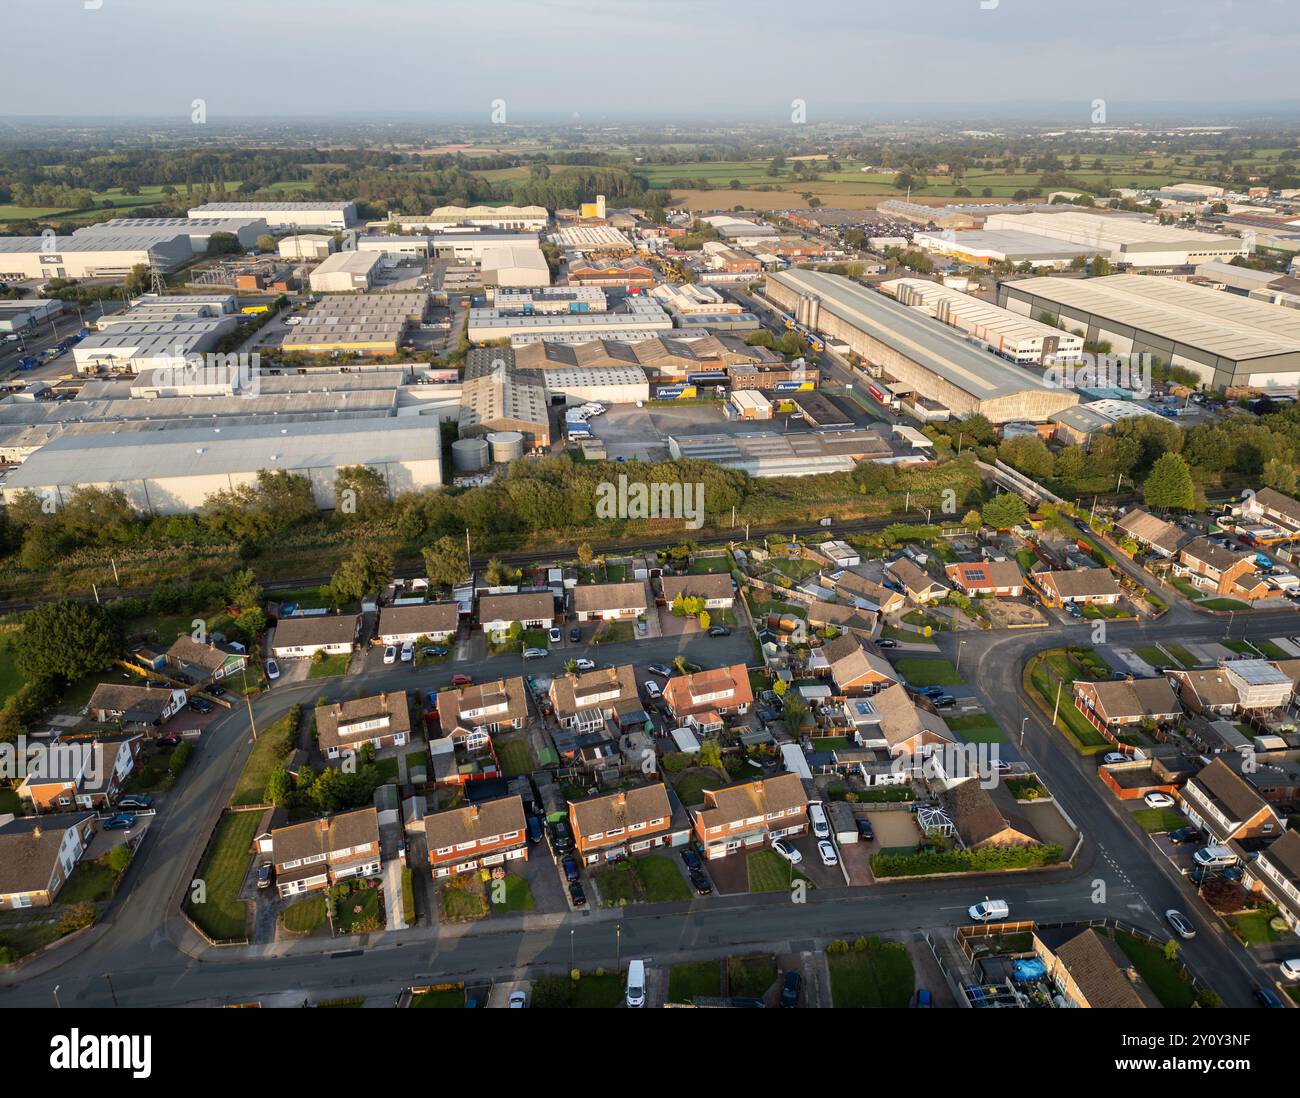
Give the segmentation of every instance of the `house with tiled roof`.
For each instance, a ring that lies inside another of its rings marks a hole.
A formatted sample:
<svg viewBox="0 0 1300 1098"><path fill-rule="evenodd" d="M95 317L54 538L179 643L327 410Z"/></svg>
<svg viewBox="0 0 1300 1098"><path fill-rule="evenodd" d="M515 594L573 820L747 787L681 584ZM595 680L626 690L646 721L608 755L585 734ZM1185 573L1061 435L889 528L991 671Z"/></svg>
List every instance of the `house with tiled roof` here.
<svg viewBox="0 0 1300 1098"><path fill-rule="evenodd" d="M522 798L517 794L428 815L423 820L432 876L437 879L528 858L527 824Z"/></svg>
<svg viewBox="0 0 1300 1098"><path fill-rule="evenodd" d="M280 619L274 629L270 646L271 653L276 659L293 658L310 658L322 652L325 656L349 654L353 650L360 630L361 618L359 614L295 615Z"/></svg>
<svg viewBox="0 0 1300 1098"><path fill-rule="evenodd" d="M587 864L627 854L635 854L666 843L672 830L672 812L667 789L661 782L633 789L616 791L602 796L582 798L569 803L570 824L579 856Z"/></svg>
<svg viewBox="0 0 1300 1098"><path fill-rule="evenodd" d="M282 898L306 892L324 889L341 880L377 876L381 869L380 841L377 810L372 806L273 829L270 836L271 860L274 865L277 889Z"/></svg>
<svg viewBox="0 0 1300 1098"><path fill-rule="evenodd" d="M899 677L890 663L855 635L847 634L825 644L820 651L837 693L845 697L868 696L898 682Z"/></svg>
<svg viewBox="0 0 1300 1098"><path fill-rule="evenodd" d="M1077 926L1037 927L1031 932L1034 952L1047 968L1047 975L1070 1006L1078 1008L1107 1009L1132 1009L1159 1008L1162 1004L1113 938L1102 934L1093 928Z"/></svg>
<svg viewBox="0 0 1300 1098"><path fill-rule="evenodd" d="M933 749L954 742L955 738L941 716L915 704L903 685L895 683L865 698L849 698L844 705L845 714L853 727L862 746L885 752L892 757L907 756L920 758Z"/></svg>
<svg viewBox="0 0 1300 1098"><path fill-rule="evenodd" d="M1242 502L1241 508L1242 518L1249 522L1266 522L1279 528L1286 536L1294 538L1300 535L1300 502L1273 489L1265 487L1245 497Z"/></svg>
<svg viewBox="0 0 1300 1098"><path fill-rule="evenodd" d="M433 643L445 643L455 636L459 626L459 605L455 602L437 602L409 605L392 605L381 608L377 630L377 640L384 645L401 646L408 643L413 644L424 638Z"/></svg>
<svg viewBox="0 0 1300 1098"><path fill-rule="evenodd" d="M1274 903L1293 931L1300 932L1300 832L1287 831L1251 859L1244 862L1245 878L1252 891L1262 894Z"/></svg>
<svg viewBox="0 0 1300 1098"><path fill-rule="evenodd" d="M186 634L181 634L165 652L166 666L190 681L201 684L217 682L241 671L247 666L248 654L212 641L201 642Z"/></svg>
<svg viewBox="0 0 1300 1098"><path fill-rule="evenodd" d="M906 597L915 604L925 604L942 598L947 595L950 589L945 585L934 579L907 557L901 557L885 564L884 570L901 586Z"/></svg>
<svg viewBox="0 0 1300 1098"><path fill-rule="evenodd" d="M579 621L634 619L646 613L651 601L645 581L578 585L573 590L573 605L575 615Z"/></svg>
<svg viewBox="0 0 1300 1098"><path fill-rule="evenodd" d="M841 633L850 633L868 640L874 635L879 619L877 614L867 610L860 609L853 605L814 600L808 604L806 612L808 625L823 630L830 627Z"/></svg>
<svg viewBox="0 0 1300 1098"><path fill-rule="evenodd" d="M906 604L905 596L850 569L822 574L822 582L834 590L838 598L861 609L883 614L895 613L902 610Z"/></svg>
<svg viewBox="0 0 1300 1098"><path fill-rule="evenodd" d="M1084 716L1104 727L1124 726L1140 723L1145 720L1161 722L1174 720L1181 715L1181 708L1176 695L1166 679L1162 677L1154 679L1132 679L1116 681L1097 681L1077 680L1074 684L1074 703Z"/></svg>
<svg viewBox="0 0 1300 1098"><path fill-rule="evenodd" d="M135 770L144 741L143 736L136 734L107 738L28 746L27 774L15 792L30 810L37 813L89 809L106 809L116 802Z"/></svg>
<svg viewBox="0 0 1300 1098"><path fill-rule="evenodd" d="M743 663L724 668L710 669L693 674L673 677L663 686L663 697L673 717L678 723L706 733L720 731L724 724L723 717L746 714L754 701L746 667Z"/></svg>
<svg viewBox="0 0 1300 1098"><path fill-rule="evenodd" d="M979 778L971 777L952 786L947 791L945 803L958 835L967 849L975 850L990 847L1034 846L1041 845L1031 826L1019 815L1000 808L989 790L983 787Z"/></svg>
<svg viewBox="0 0 1300 1098"><path fill-rule="evenodd" d="M555 612L555 600L553 595L548 591L487 595L481 596L479 600L479 620L481 630L492 639L498 639L506 634L515 622L519 622L525 629L534 628L548 629L554 624Z"/></svg>
<svg viewBox="0 0 1300 1098"><path fill-rule="evenodd" d="M617 667L599 668L588 672L557 675L552 679L549 695L556 719L563 727L581 732L589 732L604 728L607 720L622 727L643 726L647 719L639 694L633 665L628 664Z"/></svg>
<svg viewBox="0 0 1300 1098"><path fill-rule="evenodd" d="M348 701L319 706L314 710L318 747L329 760L358 752L366 744L370 744L377 750L405 745L410 742L412 729L407 691L394 691Z"/></svg>
<svg viewBox="0 0 1300 1098"><path fill-rule="evenodd" d="M690 810L695 836L704 847L708 858L717 859L743 849L761 846L776 838L804 833L808 827L807 808L809 801L801 778L792 772L716 790L704 790L704 805Z"/></svg>
<svg viewBox="0 0 1300 1098"><path fill-rule="evenodd" d="M96 818L93 811L17 818L7 813L0 816L0 911L50 906L55 900L89 846L96 832Z"/></svg>
<svg viewBox="0 0 1300 1098"><path fill-rule="evenodd" d="M1189 713L1211 717L1232 715L1237 711L1239 703L1238 691L1221 666L1212 668L1187 670L1175 669L1166 671L1166 675L1175 687L1180 701Z"/></svg>
<svg viewBox="0 0 1300 1098"><path fill-rule="evenodd" d="M173 687L153 687L128 683L99 683L93 692L87 705L87 714L97 723L115 723L124 730L155 731L186 707L188 699L185 689Z"/></svg>
<svg viewBox="0 0 1300 1098"><path fill-rule="evenodd" d="M679 597L703 599L706 609L730 608L734 605L735 595L731 574L725 572L694 575L664 576L660 582L662 595L666 603L670 605Z"/></svg>
<svg viewBox="0 0 1300 1098"><path fill-rule="evenodd" d="M1122 592L1114 574L1107 568L1086 568L1064 571L1040 571L1031 574L1030 580L1039 590L1047 604L1059 606L1067 603L1105 605L1114 605L1119 602Z"/></svg>
<svg viewBox="0 0 1300 1098"><path fill-rule="evenodd" d="M516 677L440 690L437 699L437 710L443 735L469 742L469 746L490 740L491 734L504 729L518 729L523 727L528 715L527 691L522 677Z"/></svg>
<svg viewBox="0 0 1300 1098"><path fill-rule="evenodd" d="M1017 597L1023 593L1025 580L1018 563L1008 560L1000 561L956 562L946 565L946 573L950 581L964 594L969 597L988 595L1003 597Z"/></svg>
<svg viewBox="0 0 1300 1098"><path fill-rule="evenodd" d="M1254 552L1225 548L1207 537L1199 537L1185 544L1178 553L1177 560L1194 585L1220 596L1229 596L1247 600L1265 597L1269 590L1268 585L1256 576L1257 567Z"/></svg>
<svg viewBox="0 0 1300 1098"><path fill-rule="evenodd" d="M1183 809L1195 825L1204 829L1221 845L1233 840L1256 839L1279 835L1285 830L1285 822L1276 809L1238 773L1220 758L1216 758L1189 780L1182 789Z"/></svg>
<svg viewBox="0 0 1300 1098"><path fill-rule="evenodd" d="M1175 524L1160 518L1141 508L1136 507L1129 510L1115 522L1114 527L1118 537L1129 537L1140 546L1171 560L1191 535Z"/></svg>

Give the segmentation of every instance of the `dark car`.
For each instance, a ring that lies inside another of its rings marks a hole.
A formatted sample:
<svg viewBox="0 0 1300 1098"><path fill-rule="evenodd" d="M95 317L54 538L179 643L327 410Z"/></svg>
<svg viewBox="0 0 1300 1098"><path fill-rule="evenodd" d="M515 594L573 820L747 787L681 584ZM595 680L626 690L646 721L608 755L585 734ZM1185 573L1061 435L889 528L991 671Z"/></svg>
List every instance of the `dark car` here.
<svg viewBox="0 0 1300 1098"><path fill-rule="evenodd" d="M540 843L543 838L543 830L541 822L539 818L535 816L529 816L527 822L529 840L534 843Z"/></svg>
<svg viewBox="0 0 1300 1098"><path fill-rule="evenodd" d="M120 798L116 806L123 809L149 809L153 807L154 799L152 796L145 794L131 794Z"/></svg>
<svg viewBox="0 0 1300 1098"><path fill-rule="evenodd" d="M569 884L569 891L573 905L579 907L586 905L586 900L584 890L579 882L574 881Z"/></svg>
<svg viewBox="0 0 1300 1098"><path fill-rule="evenodd" d="M579 643L582 639L582 632L580 627L574 626L569 631L569 641L572 643Z"/></svg>
<svg viewBox="0 0 1300 1098"><path fill-rule="evenodd" d="M701 870L695 869L689 873L690 880L697 894L702 896L711 894L713 890L711 884L706 876Z"/></svg>
<svg viewBox="0 0 1300 1098"><path fill-rule="evenodd" d="M898 644L897 640L890 638L881 638L876 641L876 646L883 649L896 648Z"/></svg>
<svg viewBox="0 0 1300 1098"><path fill-rule="evenodd" d="M449 650L446 647L438 645L429 645L421 648L421 655L428 657L443 657L447 655Z"/></svg>
<svg viewBox="0 0 1300 1098"><path fill-rule="evenodd" d="M1261 1006L1267 1008L1282 1008L1283 1004L1279 996L1270 988L1261 985L1254 988L1253 991L1254 997Z"/></svg>
<svg viewBox="0 0 1300 1098"><path fill-rule="evenodd" d="M1168 838L1171 843L1178 845L1201 842L1203 837L1200 831L1194 827L1187 826L1178 828L1168 833Z"/></svg>
<svg viewBox="0 0 1300 1098"><path fill-rule="evenodd" d="M137 821L137 817L131 813L118 813L106 821L101 824L103 830L127 830L134 826Z"/></svg>
<svg viewBox="0 0 1300 1098"><path fill-rule="evenodd" d="M216 697L221 697L225 695L226 691L224 687L219 684L213 684L206 688L206 692L210 695Z"/></svg>
<svg viewBox="0 0 1300 1098"><path fill-rule="evenodd" d="M701 860L697 853L689 847L683 847L680 852L681 857L689 872L700 870L702 865Z"/></svg>
<svg viewBox="0 0 1300 1098"><path fill-rule="evenodd" d="M953 708L956 704L956 698L950 695L944 694L932 700L936 708Z"/></svg>
<svg viewBox="0 0 1300 1098"><path fill-rule="evenodd" d="M170 733L156 737L155 744L161 747L174 747L179 745L180 741L180 736L174 733Z"/></svg>
<svg viewBox="0 0 1300 1098"><path fill-rule="evenodd" d="M212 711L214 707L213 703L205 699L198 697L194 697L189 702L189 708L200 713L207 713Z"/></svg>
<svg viewBox="0 0 1300 1098"><path fill-rule="evenodd" d="M856 818L856 825L859 837L865 841L870 841L874 839L874 832L871 823L867 818Z"/></svg>
<svg viewBox="0 0 1300 1098"><path fill-rule="evenodd" d="M576 860L571 856L565 856L562 860L562 867L567 881L571 883L580 880L580 872Z"/></svg>
<svg viewBox="0 0 1300 1098"><path fill-rule="evenodd" d="M916 991L916 1001L915 1006L918 1008L932 1008L933 1004L931 994L928 989L921 988Z"/></svg>
<svg viewBox="0 0 1300 1098"><path fill-rule="evenodd" d="M780 995L779 1005L783 1008L792 1008L797 1006L801 997L802 977L798 971L790 970L786 975Z"/></svg>
<svg viewBox="0 0 1300 1098"><path fill-rule="evenodd" d="M565 853L573 848L573 839L567 823L560 819L552 825L552 839L555 850L559 853Z"/></svg>
<svg viewBox="0 0 1300 1098"><path fill-rule="evenodd" d="M711 626L708 631L708 637L726 637L731 635L731 629L724 626Z"/></svg>
<svg viewBox="0 0 1300 1098"><path fill-rule="evenodd" d="M932 686L933 687L921 687L916 692L925 697L932 699L937 699L942 697L946 694L944 688Z"/></svg>
<svg viewBox="0 0 1300 1098"><path fill-rule="evenodd" d="M273 865L270 863L264 863L258 867L257 884L257 889L263 889L267 888L271 885L273 877Z"/></svg>

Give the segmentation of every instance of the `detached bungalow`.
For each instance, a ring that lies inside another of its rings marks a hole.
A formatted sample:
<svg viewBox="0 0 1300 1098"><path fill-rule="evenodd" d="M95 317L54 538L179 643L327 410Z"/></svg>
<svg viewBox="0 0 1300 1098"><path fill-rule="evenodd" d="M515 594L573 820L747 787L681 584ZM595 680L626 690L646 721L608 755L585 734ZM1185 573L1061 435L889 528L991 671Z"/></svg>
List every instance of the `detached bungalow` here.
<svg viewBox="0 0 1300 1098"><path fill-rule="evenodd" d="M854 634L869 640L874 635L879 619L876 613L866 610L859 609L851 605L814 601L809 603L806 612L808 624L814 628L823 629L830 626L843 633Z"/></svg>
<svg viewBox="0 0 1300 1098"><path fill-rule="evenodd" d="M1239 693L1222 668L1196 670L1173 670L1166 673L1175 685L1179 699L1190 713L1211 716L1228 716L1236 712L1239 704Z"/></svg>
<svg viewBox="0 0 1300 1098"><path fill-rule="evenodd" d="M650 604L650 599L645 581L583 585L576 586L573 591L574 612L579 621L633 619L645 614Z"/></svg>
<svg viewBox="0 0 1300 1098"><path fill-rule="evenodd" d="M968 597L987 595L1014 597L1021 595L1024 589L1024 577L1018 564L1013 561L983 561L979 562L959 562L946 565L946 575Z"/></svg>
<svg viewBox="0 0 1300 1098"><path fill-rule="evenodd" d="M378 875L381 868L380 840L377 811L374 806L275 829L271 833L271 854L279 894L282 898L310 891L324 889L340 880Z"/></svg>
<svg viewBox="0 0 1300 1098"><path fill-rule="evenodd" d="M735 597L732 578L729 573L712 573L698 575L666 576L661 579L661 589L665 602L671 605L677 597L704 599L705 609L729 609L734 605Z"/></svg>
<svg viewBox="0 0 1300 1098"><path fill-rule="evenodd" d="M499 638L508 632L513 623L518 622L525 628L551 628L555 618L555 597L548 591L482 596L479 601L479 618L481 630L491 638Z"/></svg>
<svg viewBox="0 0 1300 1098"><path fill-rule="evenodd" d="M87 706L87 712L97 723L117 723L124 729L150 730L159 728L186 707L188 698L184 689L151 687L128 684L102 683L95 688Z"/></svg>
<svg viewBox="0 0 1300 1098"><path fill-rule="evenodd" d="M1042 845L1025 819L1002 812L987 788L983 788L979 779L971 776L948 790L946 800L953 823L965 847L974 850L990 847L1035 846Z"/></svg>
<svg viewBox="0 0 1300 1098"><path fill-rule="evenodd" d="M0 910L19 910L36 907L48 907L53 903L93 839L96 829L95 815L89 811L75 814L17 818L7 813L0 816Z"/></svg>
<svg viewBox="0 0 1300 1098"><path fill-rule="evenodd" d="M823 582L834 589L838 597L861 609L886 614L901 611L906 604L905 596L850 570L823 574Z"/></svg>
<svg viewBox="0 0 1300 1098"><path fill-rule="evenodd" d="M870 695L898 682L898 676L888 661L866 646L856 636L846 635L824 645L821 650L838 695L853 697Z"/></svg>
<svg viewBox="0 0 1300 1098"><path fill-rule="evenodd" d="M745 714L753 703L753 697L746 666L742 663L725 668L714 669L672 678L663 686L663 696L675 720L702 732L717 732L723 729L723 716Z"/></svg>
<svg viewBox="0 0 1300 1098"><path fill-rule="evenodd" d="M949 591L948 587L932 578L907 557L901 557L886 564L885 569L902 588L908 599L917 604L925 604L943 598Z"/></svg>
<svg viewBox="0 0 1300 1098"><path fill-rule="evenodd" d="M202 643L183 633L168 649L165 655L166 666L180 673L188 679L201 685L217 682L241 671L248 665L248 654L229 647L211 642Z"/></svg>
<svg viewBox="0 0 1300 1098"><path fill-rule="evenodd" d="M310 658L321 652L327 655L351 654L359 634L361 619L359 614L341 615L304 615L280 619L274 630L270 653L277 658Z"/></svg>
<svg viewBox="0 0 1300 1098"><path fill-rule="evenodd" d="M377 631L377 637L381 644L400 646L409 643L413 644L425 636L433 643L445 643L455 636L459 625L459 608L456 602L442 602L417 605L388 606L381 609Z"/></svg>
<svg viewBox="0 0 1300 1098"><path fill-rule="evenodd" d="M1190 536L1183 529L1140 508L1133 508L1124 514L1114 525L1119 535L1131 538L1140 545L1165 558L1172 559Z"/></svg>
<svg viewBox="0 0 1300 1098"><path fill-rule="evenodd" d="M769 778L722 789L703 791L705 805L690 810L695 836L704 845L708 859L717 859L745 848L762 845L776 838L804 833L808 827L807 808L809 803L802 779L795 773L786 773Z"/></svg>
<svg viewBox="0 0 1300 1098"><path fill-rule="evenodd" d="M666 787L659 782L642 787L574 801L569 804L569 818L577 850L584 863L591 864L610 857L638 853L667 843L672 830L672 811Z"/></svg>
<svg viewBox="0 0 1300 1098"><path fill-rule="evenodd" d="M318 746L328 759L336 759L356 752L368 742L377 749L406 745L411 738L411 717L406 691L395 691L345 702L318 706L315 713Z"/></svg>
<svg viewBox="0 0 1300 1098"><path fill-rule="evenodd" d="M1182 791L1184 810L1196 826L1205 828L1221 846L1231 840L1257 839L1281 834L1286 828L1285 822L1275 809L1234 770L1221 759L1216 758L1186 783Z"/></svg>
<svg viewBox="0 0 1300 1098"><path fill-rule="evenodd" d="M1039 587L1045 601L1050 605L1062 605L1066 603L1108 605L1115 605L1121 597L1122 592L1114 575L1108 568L1090 568L1067 571L1044 571L1031 574L1030 580Z"/></svg>
<svg viewBox="0 0 1300 1098"><path fill-rule="evenodd" d="M429 815L423 819L432 877L438 879L516 860L528 860L527 824L522 799L518 794Z"/></svg>
<svg viewBox="0 0 1300 1098"><path fill-rule="evenodd" d="M1148 719L1158 722L1174 720L1182 714L1177 698L1166 678L1092 682L1079 680L1074 683L1074 698L1076 706L1084 715L1108 728L1136 724Z"/></svg>

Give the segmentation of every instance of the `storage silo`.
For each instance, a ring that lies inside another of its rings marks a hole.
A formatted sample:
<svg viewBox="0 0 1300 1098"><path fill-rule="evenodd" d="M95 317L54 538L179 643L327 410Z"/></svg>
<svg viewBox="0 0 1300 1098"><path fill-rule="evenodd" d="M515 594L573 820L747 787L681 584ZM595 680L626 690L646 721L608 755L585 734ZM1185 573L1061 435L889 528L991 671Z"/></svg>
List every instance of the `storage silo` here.
<svg viewBox="0 0 1300 1098"><path fill-rule="evenodd" d="M489 466L489 442L482 438L464 438L451 443L453 471L465 473L482 471Z"/></svg>
<svg viewBox="0 0 1300 1098"><path fill-rule="evenodd" d="M522 433L517 431L502 431L489 434L487 440L491 448L491 460L496 463L507 463L523 456L524 452L524 437Z"/></svg>

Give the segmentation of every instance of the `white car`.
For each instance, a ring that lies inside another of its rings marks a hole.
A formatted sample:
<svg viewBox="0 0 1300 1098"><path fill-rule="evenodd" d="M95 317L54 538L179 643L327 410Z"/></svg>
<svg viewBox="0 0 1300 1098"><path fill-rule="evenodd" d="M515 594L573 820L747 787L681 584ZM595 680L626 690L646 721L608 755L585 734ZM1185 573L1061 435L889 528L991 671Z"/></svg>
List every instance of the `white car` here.
<svg viewBox="0 0 1300 1098"><path fill-rule="evenodd" d="M1283 960L1280 964L1281 973L1284 978L1290 980L1295 980L1300 979L1300 958L1293 958L1291 959Z"/></svg>
<svg viewBox="0 0 1300 1098"><path fill-rule="evenodd" d="M1166 808L1173 807L1176 803L1173 797L1167 794L1159 792L1151 792L1145 795L1144 800L1145 804L1150 808Z"/></svg>
<svg viewBox="0 0 1300 1098"><path fill-rule="evenodd" d="M1121 764L1130 761L1129 756L1118 752L1110 752L1105 755L1103 759L1103 763L1108 765L1113 764Z"/></svg>
<svg viewBox="0 0 1300 1098"><path fill-rule="evenodd" d="M802 855L794 846L782 839L775 839L772 843L772 849L780 856L786 860L792 865L797 865L801 863L802 859Z"/></svg>
<svg viewBox="0 0 1300 1098"><path fill-rule="evenodd" d="M390 665L396 663L398 650L395 645L389 645L385 647L383 658L384 665Z"/></svg>
<svg viewBox="0 0 1300 1098"><path fill-rule="evenodd" d="M838 865L838 857L834 846L828 841L823 840L818 843L818 852L823 865L828 867L832 867Z"/></svg>
<svg viewBox="0 0 1300 1098"><path fill-rule="evenodd" d="M266 660L266 673L268 680L274 681L280 677L280 671L277 662L273 659Z"/></svg>
<svg viewBox="0 0 1300 1098"><path fill-rule="evenodd" d="M579 658L574 661L576 669L580 672L588 672L596 669L596 664L593 660L586 658Z"/></svg>
<svg viewBox="0 0 1300 1098"><path fill-rule="evenodd" d="M646 680L643 685L647 697L653 700L661 697L661 690L658 684L652 681Z"/></svg>
<svg viewBox="0 0 1300 1098"><path fill-rule="evenodd" d="M413 661L414 649L412 642L409 641L402 646L400 653L400 658L401 662L409 662Z"/></svg>
<svg viewBox="0 0 1300 1098"><path fill-rule="evenodd" d="M522 991L515 991L509 997L509 1009L527 1008L527 994Z"/></svg>

